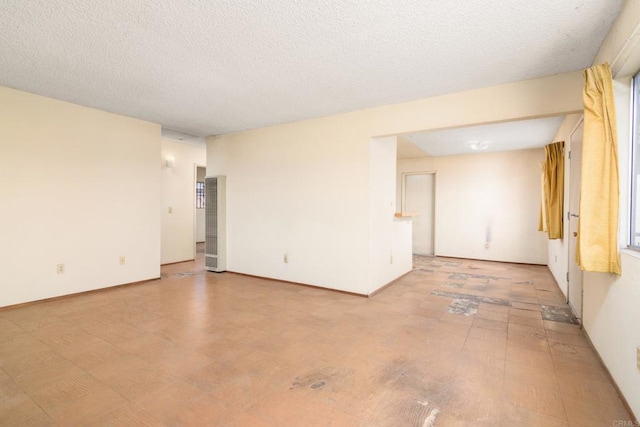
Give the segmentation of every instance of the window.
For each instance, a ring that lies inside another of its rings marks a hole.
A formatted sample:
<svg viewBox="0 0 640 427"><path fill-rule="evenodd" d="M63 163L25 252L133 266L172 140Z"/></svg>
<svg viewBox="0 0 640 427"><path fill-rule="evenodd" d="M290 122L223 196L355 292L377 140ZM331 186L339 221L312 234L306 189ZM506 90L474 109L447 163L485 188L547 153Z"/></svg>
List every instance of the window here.
<svg viewBox="0 0 640 427"><path fill-rule="evenodd" d="M631 147L631 157L632 161L631 166L631 198L630 247L640 250L640 72L633 77L633 121Z"/></svg>
<svg viewBox="0 0 640 427"><path fill-rule="evenodd" d="M205 207L205 183L203 182L196 182L196 208L199 209L204 209Z"/></svg>

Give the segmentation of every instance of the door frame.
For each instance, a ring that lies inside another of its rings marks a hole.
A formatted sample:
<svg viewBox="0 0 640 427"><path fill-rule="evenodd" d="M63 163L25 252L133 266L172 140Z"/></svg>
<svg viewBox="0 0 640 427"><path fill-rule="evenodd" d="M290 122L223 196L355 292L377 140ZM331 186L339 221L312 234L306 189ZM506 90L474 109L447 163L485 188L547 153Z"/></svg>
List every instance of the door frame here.
<svg viewBox="0 0 640 427"><path fill-rule="evenodd" d="M571 212L572 179L577 179L581 189L581 176L574 175L574 168L571 167L571 156L573 138L579 127L583 126L584 133L584 117L583 115L569 134L569 178L567 208L567 234L568 238L567 247L568 260L567 269L567 293L566 300L567 304L579 321L582 327L584 299L584 285L583 281L584 277L582 270L579 270L580 296L580 307L573 307L570 300L572 281L575 287L576 279L571 277L572 266L576 264L575 259L575 252L572 254L571 248L573 236L571 234L571 225L572 221L579 221L579 216L572 216L576 214L579 215L579 193L578 196L578 213Z"/></svg>
<svg viewBox="0 0 640 427"><path fill-rule="evenodd" d="M401 212L406 214L406 180L407 176L416 175L432 175L433 186L432 197L432 204L433 208L432 217L432 234L431 243L433 250L433 257L437 256L436 247L436 226L435 228L436 220L436 205L437 171L433 170L429 170L425 171L421 171L401 172Z"/></svg>
<svg viewBox="0 0 640 427"><path fill-rule="evenodd" d="M196 186L198 175L198 168L203 168L205 171L205 178L206 176L206 165L201 165L197 163L194 163L194 169L192 191L192 196L193 218L193 259L196 259L197 253L197 219L196 196Z"/></svg>

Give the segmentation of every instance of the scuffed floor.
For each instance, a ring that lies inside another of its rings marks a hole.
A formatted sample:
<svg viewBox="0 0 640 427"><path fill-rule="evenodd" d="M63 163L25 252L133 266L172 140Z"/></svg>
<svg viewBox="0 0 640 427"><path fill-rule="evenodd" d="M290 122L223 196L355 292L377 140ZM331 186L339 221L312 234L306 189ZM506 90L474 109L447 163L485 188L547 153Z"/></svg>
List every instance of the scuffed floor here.
<svg viewBox="0 0 640 427"><path fill-rule="evenodd" d="M607 375L567 307L547 267L453 259L415 257L413 271L370 298L232 274L206 273L200 252L196 261L163 267L161 280L0 311L0 425L89 425L336 426L600 426L630 418Z"/></svg>
<svg viewBox="0 0 640 427"><path fill-rule="evenodd" d="M454 299L447 310L450 313L471 316L476 314L480 303L491 304L510 307L514 306L519 309L540 312L543 320L567 323L578 325L579 322L565 303L564 297L558 297L559 291L555 286L550 290L547 281L540 280L537 287L533 279L525 280L514 280L508 277L502 277L473 273L461 273L463 269L475 270L479 268L477 261L469 263L467 267L461 262L449 262L427 257L414 256L415 269L424 274L425 271L444 273L450 281L435 289L431 294ZM502 264L503 268L509 264ZM453 288L448 291L444 288Z"/></svg>

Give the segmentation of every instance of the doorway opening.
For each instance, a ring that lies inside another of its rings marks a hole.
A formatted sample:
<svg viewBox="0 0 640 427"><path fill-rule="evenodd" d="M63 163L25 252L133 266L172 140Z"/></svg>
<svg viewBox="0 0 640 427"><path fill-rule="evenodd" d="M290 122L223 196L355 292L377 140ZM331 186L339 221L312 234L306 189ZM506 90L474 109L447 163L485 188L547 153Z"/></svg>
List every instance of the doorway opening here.
<svg viewBox="0 0 640 427"><path fill-rule="evenodd" d="M568 284L567 295L567 303L582 325L582 298L583 290L582 285L583 273L576 261L577 242L578 230L581 181L582 140L583 136L583 122L581 121L571 135L570 140L570 149L569 153L570 171L568 221L569 233L568 264L568 269L567 280Z"/></svg>
<svg viewBox="0 0 640 427"><path fill-rule="evenodd" d="M206 166L195 165L194 182L195 199L194 208L194 229L194 258L204 254L205 228L205 189L204 184L206 173Z"/></svg>
<svg viewBox="0 0 640 427"><path fill-rule="evenodd" d="M412 236L412 252L414 255L435 256L434 240L435 210L435 172L413 172L402 174L402 208L403 212L412 214L413 219Z"/></svg>

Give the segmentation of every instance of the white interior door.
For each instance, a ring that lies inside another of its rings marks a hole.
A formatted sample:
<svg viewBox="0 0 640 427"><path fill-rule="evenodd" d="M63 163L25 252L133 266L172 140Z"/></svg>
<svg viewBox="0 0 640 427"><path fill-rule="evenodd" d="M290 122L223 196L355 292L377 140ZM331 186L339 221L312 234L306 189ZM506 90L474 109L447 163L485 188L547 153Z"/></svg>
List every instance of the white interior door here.
<svg viewBox="0 0 640 427"><path fill-rule="evenodd" d="M434 256L434 247L433 243L434 233L434 173L426 173L424 174L411 174L405 175L404 207L404 211L408 213L416 213L413 217L413 241L412 246L413 254Z"/></svg>
<svg viewBox="0 0 640 427"><path fill-rule="evenodd" d="M569 255L568 278L568 302L576 317L582 321L582 278L583 274L576 262L576 253L578 229L581 173L582 143L583 131L583 125L581 122L570 137L570 186L569 209Z"/></svg>

